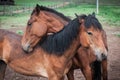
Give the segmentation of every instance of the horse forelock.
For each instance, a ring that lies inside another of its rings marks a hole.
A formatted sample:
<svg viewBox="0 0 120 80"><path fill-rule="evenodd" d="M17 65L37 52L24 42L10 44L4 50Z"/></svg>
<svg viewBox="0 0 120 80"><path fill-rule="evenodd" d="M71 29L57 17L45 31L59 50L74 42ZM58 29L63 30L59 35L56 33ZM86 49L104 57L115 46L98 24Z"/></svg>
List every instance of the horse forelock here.
<svg viewBox="0 0 120 80"><path fill-rule="evenodd" d="M103 29L101 24L96 17L90 14L85 18L85 20L84 24L86 28L90 28L92 26L96 29L100 30L104 30Z"/></svg>
<svg viewBox="0 0 120 80"><path fill-rule="evenodd" d="M75 20L72 20L69 24L65 26L63 30L59 31L59 32L52 35L46 36L44 37L42 41L39 42L39 46L41 46L44 50L50 54L62 55L64 52L65 51L69 48L73 41L74 40L76 39L79 32L79 30L80 24L78 19L73 19Z"/></svg>
<svg viewBox="0 0 120 80"><path fill-rule="evenodd" d="M70 20L71 22L71 19L67 17L63 14L59 12L56 11L56 10L43 6L39 6L39 9L37 10L41 10L38 12L43 11L45 11L53 13L60 17L69 22ZM32 14L36 13L36 9L35 11L36 8L35 8L32 13L31 15L34 15Z"/></svg>

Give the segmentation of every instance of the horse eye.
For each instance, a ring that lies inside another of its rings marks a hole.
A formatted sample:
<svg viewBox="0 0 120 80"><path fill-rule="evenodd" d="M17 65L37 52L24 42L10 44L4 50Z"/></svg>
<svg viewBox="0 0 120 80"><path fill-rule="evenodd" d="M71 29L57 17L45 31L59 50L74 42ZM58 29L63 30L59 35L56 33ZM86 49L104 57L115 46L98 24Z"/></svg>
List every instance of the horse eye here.
<svg viewBox="0 0 120 80"><path fill-rule="evenodd" d="M33 23L28 23L28 26L31 26L32 24Z"/></svg>
<svg viewBox="0 0 120 80"><path fill-rule="evenodd" d="M92 32L86 32L90 35L93 35Z"/></svg>

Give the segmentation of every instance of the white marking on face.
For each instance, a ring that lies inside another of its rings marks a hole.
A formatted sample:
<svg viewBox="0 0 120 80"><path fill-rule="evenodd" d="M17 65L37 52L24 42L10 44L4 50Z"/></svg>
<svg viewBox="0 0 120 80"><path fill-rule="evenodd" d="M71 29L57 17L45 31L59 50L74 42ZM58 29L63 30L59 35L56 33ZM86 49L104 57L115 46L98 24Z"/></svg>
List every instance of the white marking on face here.
<svg viewBox="0 0 120 80"><path fill-rule="evenodd" d="M23 49L26 51L27 51L29 44L29 42L25 42L27 43L22 44Z"/></svg>
<svg viewBox="0 0 120 80"><path fill-rule="evenodd" d="M102 61L102 55L101 57L102 52L101 54L100 49L95 49L95 54L97 58L98 61Z"/></svg>
<svg viewBox="0 0 120 80"><path fill-rule="evenodd" d="M96 51L97 60L99 61L103 61L101 60L105 59L104 55L105 56L107 57L107 51L106 50L102 52L102 50L98 49ZM104 56L102 56L103 54Z"/></svg>
<svg viewBox="0 0 120 80"><path fill-rule="evenodd" d="M96 47L90 46L92 47L94 51L98 61L102 61L103 59L102 53L103 54L107 57L107 50L105 49L102 50L102 49Z"/></svg>
<svg viewBox="0 0 120 80"><path fill-rule="evenodd" d="M24 44L22 46L25 51L30 52L34 49L30 47L30 41L29 41Z"/></svg>

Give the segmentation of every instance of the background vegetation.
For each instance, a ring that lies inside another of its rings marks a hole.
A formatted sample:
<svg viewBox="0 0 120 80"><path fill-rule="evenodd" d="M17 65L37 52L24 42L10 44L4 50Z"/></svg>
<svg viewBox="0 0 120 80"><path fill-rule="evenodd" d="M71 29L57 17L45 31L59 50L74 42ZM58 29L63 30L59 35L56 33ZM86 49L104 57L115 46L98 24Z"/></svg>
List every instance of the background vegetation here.
<svg viewBox="0 0 120 80"><path fill-rule="evenodd" d="M99 14L97 14L97 18L99 19L101 23L106 23L110 25L117 26L115 27L120 27L120 6L112 5L100 5L99 8ZM68 17L75 18L74 13L81 14L91 14L92 12L96 12L96 5L94 4L88 4L91 2L85 3L88 1L86 0L82 0L85 2L83 3L77 4L75 3L79 0L75 0L74 3L70 0L71 3L68 5L64 7L56 8L57 11L61 12L67 16L70 16ZM20 27L25 27L26 24L29 18L32 11L33 10L29 10L28 12L17 14L11 15L13 16L9 15L4 15L0 16L0 27L3 28L8 29L12 27L13 27L13 28L17 26L19 27L22 26ZM52 1L48 0L50 1L44 0L15 0L15 5L13 6L7 6L6 10L9 11L14 10L18 10L24 8L24 6L30 7L34 8L36 4L47 6L51 6L57 4L63 4L64 1L68 1L67 0L59 1L54 0ZM3 8L3 4L1 7L0 5L0 10L4 9ZM21 31L18 31L18 33L21 33Z"/></svg>

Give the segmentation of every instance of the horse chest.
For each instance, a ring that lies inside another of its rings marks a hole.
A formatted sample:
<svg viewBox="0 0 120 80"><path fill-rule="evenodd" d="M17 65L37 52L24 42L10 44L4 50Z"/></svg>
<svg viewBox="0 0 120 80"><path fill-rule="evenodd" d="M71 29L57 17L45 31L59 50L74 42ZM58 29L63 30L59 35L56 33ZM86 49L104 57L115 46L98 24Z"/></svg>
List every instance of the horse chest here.
<svg viewBox="0 0 120 80"><path fill-rule="evenodd" d="M40 75L46 77L48 77L47 70L43 67L39 67L37 70Z"/></svg>

